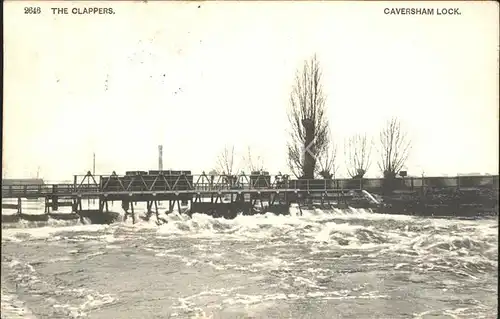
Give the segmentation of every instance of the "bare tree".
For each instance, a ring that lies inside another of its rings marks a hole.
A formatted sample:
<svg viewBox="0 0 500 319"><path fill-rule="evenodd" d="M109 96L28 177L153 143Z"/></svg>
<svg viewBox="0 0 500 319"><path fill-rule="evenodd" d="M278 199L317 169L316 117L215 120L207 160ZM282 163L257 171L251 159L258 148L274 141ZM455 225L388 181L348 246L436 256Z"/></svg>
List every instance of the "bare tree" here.
<svg viewBox="0 0 500 319"><path fill-rule="evenodd" d="M298 178L302 178L313 179L316 169L317 157L329 142L328 123L325 107L326 98L323 92L322 81L322 74L319 62L315 54L310 60L304 62L302 69L297 70L295 81L290 97L290 107L288 111L288 118L291 126L290 139L287 144L288 158L288 166L292 173Z"/></svg>
<svg viewBox="0 0 500 319"><path fill-rule="evenodd" d="M317 173L324 179L330 179L335 178L338 167L336 164L337 150L337 146L332 143L330 143L325 146L323 150L320 154L318 158L318 164Z"/></svg>
<svg viewBox="0 0 500 319"><path fill-rule="evenodd" d="M249 170L251 174L252 172L264 170L264 162L261 156L259 155L254 156L253 152L250 146L248 146L247 151L247 155L243 158L246 163L248 170Z"/></svg>
<svg viewBox="0 0 500 319"><path fill-rule="evenodd" d="M224 148L218 156L217 159L216 166L216 170L218 174L232 175L234 171L234 146L229 147L225 146Z"/></svg>
<svg viewBox="0 0 500 319"><path fill-rule="evenodd" d="M371 163L372 140L368 140L366 135L357 134L350 137L345 141L344 145L344 149L346 164L347 172L351 178L363 178L366 173L370 167Z"/></svg>
<svg viewBox="0 0 500 319"><path fill-rule="evenodd" d="M404 166L408 158L411 147L411 141L407 138L407 134L402 129L400 121L396 118L393 118L388 121L385 128L380 133L380 154L381 156L378 165L386 178L395 178L397 174Z"/></svg>

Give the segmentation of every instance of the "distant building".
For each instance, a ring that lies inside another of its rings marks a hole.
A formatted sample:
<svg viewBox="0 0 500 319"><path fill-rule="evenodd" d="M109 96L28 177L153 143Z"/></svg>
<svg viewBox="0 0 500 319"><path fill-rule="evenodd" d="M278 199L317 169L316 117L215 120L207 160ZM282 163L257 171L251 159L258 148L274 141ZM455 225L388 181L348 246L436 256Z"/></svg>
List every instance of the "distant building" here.
<svg viewBox="0 0 500 319"><path fill-rule="evenodd" d="M22 179L2 179L2 186L5 185L7 186L12 185L42 185L44 184L44 180L39 178L26 178Z"/></svg>

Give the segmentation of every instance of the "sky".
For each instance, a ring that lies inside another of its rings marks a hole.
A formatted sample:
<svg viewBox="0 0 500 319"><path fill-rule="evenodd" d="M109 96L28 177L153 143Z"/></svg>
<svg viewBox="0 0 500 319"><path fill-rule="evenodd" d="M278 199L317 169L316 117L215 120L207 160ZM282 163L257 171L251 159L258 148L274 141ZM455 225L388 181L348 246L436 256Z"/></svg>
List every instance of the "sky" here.
<svg viewBox="0 0 500 319"><path fill-rule="evenodd" d="M23 15L23 8L31 2L6 1L4 7L3 176L7 178L33 177L38 173L47 180L71 180L72 176L92 169L92 157L96 153L96 174L158 169L158 145L163 144L164 169L187 170L197 173L213 170L218 155L225 146L235 145L236 168L244 169L243 157L250 146L255 156L261 156L270 173L286 172L286 144L289 126L286 114L295 73L315 53L321 63L327 111L333 141L337 146L338 177L347 176L343 141L353 134L364 134L373 139L372 164L366 176L381 176L378 166L379 132L390 117L398 117L412 142L410 157L404 168L412 175L453 175L472 172L498 174L498 68L498 4L494 2L218 2L32 2L42 10L41 15ZM386 15L383 8L412 8L459 8L461 15L449 16ZM52 15L50 7L112 7L115 15Z"/></svg>

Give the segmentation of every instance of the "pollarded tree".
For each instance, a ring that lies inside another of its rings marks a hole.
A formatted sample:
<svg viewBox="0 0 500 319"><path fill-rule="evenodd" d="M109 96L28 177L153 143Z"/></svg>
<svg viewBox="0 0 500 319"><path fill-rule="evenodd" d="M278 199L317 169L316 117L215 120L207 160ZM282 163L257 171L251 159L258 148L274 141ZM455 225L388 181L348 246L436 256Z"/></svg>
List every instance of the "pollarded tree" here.
<svg viewBox="0 0 500 319"><path fill-rule="evenodd" d="M234 156L235 152L234 150L234 146L228 147L230 146L225 146L224 148L218 156L217 158L216 167L215 171L216 170L218 174L231 175L233 174L234 170Z"/></svg>
<svg viewBox="0 0 500 319"><path fill-rule="evenodd" d="M238 178L234 175L236 172L234 160L235 151L233 146L225 146L217 158L216 167L215 171L220 175L224 175L223 178L224 182L228 187L232 187ZM215 179L211 176L212 182Z"/></svg>
<svg viewBox="0 0 500 319"><path fill-rule="evenodd" d="M372 141L367 139L366 135L357 134L350 137L345 141L344 145L344 149L346 164L347 172L351 178L363 178L366 173L371 165L371 161Z"/></svg>
<svg viewBox="0 0 500 319"><path fill-rule="evenodd" d="M324 179L333 179L335 178L338 167L336 164L337 149L334 143L327 144L318 157L318 164L317 173Z"/></svg>
<svg viewBox="0 0 500 319"><path fill-rule="evenodd" d="M289 169L298 178L313 179L315 171L317 171L317 159L321 152L329 144L328 123L325 104L326 98L323 91L322 80L322 74L320 64L315 54L310 60L304 62L302 69L297 70L295 80L290 97L290 106L288 112L288 116L291 128L290 133L290 138L287 144L288 158L287 160Z"/></svg>
<svg viewBox="0 0 500 319"><path fill-rule="evenodd" d="M384 178L388 178L392 179L396 177L398 173L404 166L408 158L411 147L411 141L408 139L407 134L402 128L399 119L394 117L386 123L386 126L380 131L380 157L378 165L384 176Z"/></svg>
<svg viewBox="0 0 500 319"><path fill-rule="evenodd" d="M248 169L250 173L264 170L264 161L262 157L254 152L251 148L252 147L248 146L247 150L247 154L248 155L244 156L244 160Z"/></svg>

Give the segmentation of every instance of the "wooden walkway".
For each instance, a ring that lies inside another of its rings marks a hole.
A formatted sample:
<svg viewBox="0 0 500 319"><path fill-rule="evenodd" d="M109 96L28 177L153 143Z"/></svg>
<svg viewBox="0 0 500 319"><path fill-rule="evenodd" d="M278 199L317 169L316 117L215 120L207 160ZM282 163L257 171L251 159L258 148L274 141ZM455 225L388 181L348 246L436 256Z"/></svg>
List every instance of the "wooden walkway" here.
<svg viewBox="0 0 500 319"><path fill-rule="evenodd" d="M253 175L223 175L193 174L189 171L150 171L148 172L128 172L124 175L93 175L89 172L85 175L75 175L73 183L60 184L28 185L2 184L2 199L17 199L17 204L2 201L2 209L17 209L18 215L22 217L22 199L45 199L45 213L55 215L50 211L57 211L60 206L72 206L72 211L81 216L92 216L99 219L109 213L108 202L121 201L125 216L131 215L134 219L134 203L146 201L148 214L156 211L157 219L159 202L168 201L168 212L172 212L175 206L181 212L181 206L189 204L194 211L215 214L230 218L234 217L236 212L241 211L252 214L255 207L260 205L263 212L265 202L268 210L286 214L291 203L310 205L314 203L337 207L345 207L349 205L355 207L379 208L380 204L373 196L365 196L374 189L381 190L381 179L310 180L304 179L291 179L286 175L271 175L264 173ZM498 176L467 176L418 179L412 178L404 178L396 180L401 188L429 201L425 194L429 190L438 189L448 189L452 192L465 190L470 187L490 192L498 189ZM84 199L89 201L95 198L99 209L86 207L82 203Z"/></svg>
<svg viewBox="0 0 500 319"><path fill-rule="evenodd" d="M83 176L74 176L74 184L66 184L22 185L2 185L2 198L42 198L46 197L75 198L123 197L128 196L136 197L147 196L203 196L237 194L301 193L311 193L340 192L358 188L337 189L335 180L289 180L287 176L277 175L238 175L234 176L220 175L209 176L205 174L195 175L188 174L168 175L161 174L155 175L133 175L129 176L105 175L94 176L90 173Z"/></svg>
<svg viewBox="0 0 500 319"><path fill-rule="evenodd" d="M334 193L364 189L368 191L377 193L382 187L383 179L294 180L285 175L225 175L192 174L188 171L151 171L149 172L130 172L126 175L120 176L114 173L110 175L93 175L89 172L85 175L75 175L73 183L69 184L17 184L2 185L2 198L42 198L46 197L71 198L87 198L135 196L169 196L176 195L203 196L235 194L271 193L275 192L286 193ZM420 178L410 177L398 180L399 185L397 189L405 191L416 191L424 189L442 188L465 189L469 187L480 188L498 189L499 180L497 176L459 176L457 177L426 177Z"/></svg>

